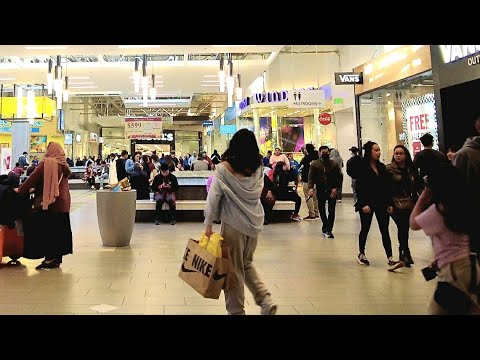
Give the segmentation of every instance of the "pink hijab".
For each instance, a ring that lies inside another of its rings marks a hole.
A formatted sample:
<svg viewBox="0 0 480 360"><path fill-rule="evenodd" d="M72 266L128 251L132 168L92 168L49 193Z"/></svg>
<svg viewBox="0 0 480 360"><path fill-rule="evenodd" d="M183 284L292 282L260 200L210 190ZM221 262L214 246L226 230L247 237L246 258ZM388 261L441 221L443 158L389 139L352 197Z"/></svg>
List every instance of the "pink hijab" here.
<svg viewBox="0 0 480 360"><path fill-rule="evenodd" d="M49 205L55 202L56 199L59 195L59 181L60 177L58 171L58 165L67 166L64 150L58 142L50 142L47 148L43 162L44 162L44 179L43 190L42 209L47 210Z"/></svg>

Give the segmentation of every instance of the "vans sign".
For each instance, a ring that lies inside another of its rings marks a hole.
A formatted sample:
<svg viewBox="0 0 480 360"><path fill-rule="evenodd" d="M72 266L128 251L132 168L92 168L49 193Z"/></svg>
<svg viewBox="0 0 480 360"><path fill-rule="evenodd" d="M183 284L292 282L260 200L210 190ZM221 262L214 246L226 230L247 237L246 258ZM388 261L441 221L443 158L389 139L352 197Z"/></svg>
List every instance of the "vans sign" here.
<svg viewBox="0 0 480 360"><path fill-rule="evenodd" d="M354 84L352 85L359 84L363 84L363 78L362 73L345 72L341 72L339 73L335 73L335 84L338 85L349 85Z"/></svg>

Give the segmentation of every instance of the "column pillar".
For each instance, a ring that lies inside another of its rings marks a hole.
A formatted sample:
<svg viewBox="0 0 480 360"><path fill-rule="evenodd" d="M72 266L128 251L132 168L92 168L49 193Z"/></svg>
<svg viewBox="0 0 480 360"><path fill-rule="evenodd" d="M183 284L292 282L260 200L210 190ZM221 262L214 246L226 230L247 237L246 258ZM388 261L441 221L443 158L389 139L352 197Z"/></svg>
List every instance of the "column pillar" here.
<svg viewBox="0 0 480 360"><path fill-rule="evenodd" d="M257 140L258 145L259 144L260 136L260 129L259 114L259 110L257 109L252 109L253 120L254 126L254 133Z"/></svg>
<svg viewBox="0 0 480 360"><path fill-rule="evenodd" d="M12 169L19 158L22 153L26 151L29 155L28 160L30 164L30 149L31 131L31 127L30 123L26 120L17 120L12 123L12 160L13 164Z"/></svg>

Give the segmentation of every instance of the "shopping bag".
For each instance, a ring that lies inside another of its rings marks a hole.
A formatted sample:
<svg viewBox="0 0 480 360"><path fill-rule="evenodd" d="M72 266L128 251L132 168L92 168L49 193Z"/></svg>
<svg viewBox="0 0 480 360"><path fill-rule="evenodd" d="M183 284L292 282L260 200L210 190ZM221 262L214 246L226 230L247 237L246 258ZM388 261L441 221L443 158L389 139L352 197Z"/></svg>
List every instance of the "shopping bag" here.
<svg viewBox="0 0 480 360"><path fill-rule="evenodd" d="M21 220L15 220L15 227L10 228L6 225L0 225L0 263L2 257L7 256L13 258L18 258L23 256L24 248L24 241L23 224Z"/></svg>
<svg viewBox="0 0 480 360"><path fill-rule="evenodd" d="M182 261L179 277L205 298L218 299L226 281L227 273L231 268L230 261L230 257L216 257L205 249L199 246L198 241L189 238Z"/></svg>

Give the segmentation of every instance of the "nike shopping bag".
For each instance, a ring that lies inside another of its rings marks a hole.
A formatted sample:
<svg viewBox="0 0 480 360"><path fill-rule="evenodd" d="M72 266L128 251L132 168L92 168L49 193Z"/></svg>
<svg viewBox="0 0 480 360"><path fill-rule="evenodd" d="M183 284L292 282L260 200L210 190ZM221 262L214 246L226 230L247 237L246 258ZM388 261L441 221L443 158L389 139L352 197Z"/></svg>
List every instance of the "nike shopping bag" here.
<svg viewBox="0 0 480 360"><path fill-rule="evenodd" d="M218 299L223 288L230 268L230 259L227 257L216 257L205 249L199 246L197 240L189 239L182 261L179 277L182 279L205 298Z"/></svg>

